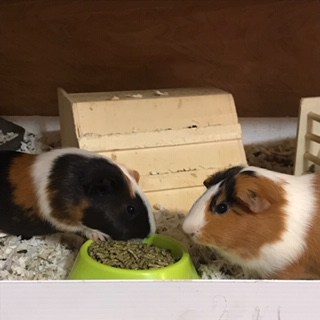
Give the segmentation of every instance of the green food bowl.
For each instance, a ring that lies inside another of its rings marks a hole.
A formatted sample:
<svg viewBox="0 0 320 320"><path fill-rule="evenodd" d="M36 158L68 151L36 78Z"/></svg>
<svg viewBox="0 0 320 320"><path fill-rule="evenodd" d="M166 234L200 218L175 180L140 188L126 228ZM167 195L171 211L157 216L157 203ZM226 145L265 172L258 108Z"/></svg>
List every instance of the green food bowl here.
<svg viewBox="0 0 320 320"><path fill-rule="evenodd" d="M163 235L155 234L144 240L144 243L157 246L161 248L170 250L172 255L178 260L175 263L168 266L154 269L140 270L136 270L113 267L103 264L90 257L88 253L89 246L93 243L91 240L86 241L81 248L71 271L67 279L74 280L105 279L148 279L153 280L195 279L199 279L199 277L189 254L185 247L181 243L174 239Z"/></svg>

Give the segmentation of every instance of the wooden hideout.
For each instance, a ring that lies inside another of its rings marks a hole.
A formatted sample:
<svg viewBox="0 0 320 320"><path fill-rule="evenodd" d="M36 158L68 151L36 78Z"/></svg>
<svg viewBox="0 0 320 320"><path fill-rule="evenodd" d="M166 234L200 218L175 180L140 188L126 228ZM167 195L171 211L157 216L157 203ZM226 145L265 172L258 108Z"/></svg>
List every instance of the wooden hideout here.
<svg viewBox="0 0 320 320"><path fill-rule="evenodd" d="M242 141L242 134L236 111L234 100L231 94L215 88L196 88L192 89L175 89L131 91L93 93L68 93L60 88L58 92L62 147L77 147L95 152L110 157L115 161L138 171L141 175L140 184L155 208L159 207L174 211L187 212L197 198L204 190L203 182L206 177L221 169L235 165L247 163Z"/></svg>

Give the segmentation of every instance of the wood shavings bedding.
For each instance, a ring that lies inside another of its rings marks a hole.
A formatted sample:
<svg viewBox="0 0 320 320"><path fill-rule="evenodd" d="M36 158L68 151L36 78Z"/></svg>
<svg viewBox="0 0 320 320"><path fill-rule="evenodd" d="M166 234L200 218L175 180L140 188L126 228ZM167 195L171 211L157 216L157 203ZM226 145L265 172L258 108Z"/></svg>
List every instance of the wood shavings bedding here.
<svg viewBox="0 0 320 320"><path fill-rule="evenodd" d="M60 242L60 234L41 237L33 237L28 240L23 240L19 237L13 236L4 236L0 238L0 280L45 280L50 279L52 280L65 279L74 262L77 252L69 248Z"/></svg>
<svg viewBox="0 0 320 320"><path fill-rule="evenodd" d="M22 240L21 238L13 236L0 237L0 280L53 280L66 279L78 252L78 249L72 249L66 244L60 241L62 237L59 234L55 235L40 237L34 237L28 240ZM226 279L235 278L240 279L249 277L240 268L232 265L216 254L212 249L193 243L183 232L181 227L184 218L183 214L169 212L160 207L155 213L155 217L158 228L157 232L171 236L182 242L189 251L197 269L202 279ZM259 145L245 146L249 164L269 168L283 172L291 173L293 166L294 142L285 141L274 145L269 147ZM33 134L26 133L23 141L19 150L24 152L37 153L54 148L60 145L47 145L42 143L41 140L46 142L45 137L40 137Z"/></svg>
<svg viewBox="0 0 320 320"><path fill-rule="evenodd" d="M283 173L289 174L293 174L295 157L296 143L296 139L284 139L286 140L272 142L263 144L257 144L245 145L245 152L247 156L247 160L248 164Z"/></svg>
<svg viewBox="0 0 320 320"><path fill-rule="evenodd" d="M0 145L1 145L16 138L18 135L18 134L11 132L5 133L4 134L2 130L0 130Z"/></svg>
<svg viewBox="0 0 320 320"><path fill-rule="evenodd" d="M51 236L33 237L28 240L23 240L19 237L13 236L4 236L0 238L0 280L62 280L66 278L70 271L74 261L78 253L77 249L71 248L66 244L61 241L61 234L49 235ZM184 218L184 214L172 213L164 210L155 212L155 217L158 228L157 229L158 233L169 235L182 242L189 251L197 269L202 279L217 279L246 278L244 273L240 268L230 264L216 254L212 249L193 243L183 232L181 227Z"/></svg>

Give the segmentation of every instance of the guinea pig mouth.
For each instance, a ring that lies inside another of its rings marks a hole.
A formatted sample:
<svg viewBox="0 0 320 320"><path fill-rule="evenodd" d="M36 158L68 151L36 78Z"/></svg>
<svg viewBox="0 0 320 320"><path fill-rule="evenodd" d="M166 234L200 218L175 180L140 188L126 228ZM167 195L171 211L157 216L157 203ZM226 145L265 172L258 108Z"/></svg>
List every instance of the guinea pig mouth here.
<svg viewBox="0 0 320 320"><path fill-rule="evenodd" d="M186 235L195 243L199 244L200 245L207 245L203 239L203 234L201 230L201 228L189 228L190 226L191 225L183 224L183 230Z"/></svg>
<svg viewBox="0 0 320 320"><path fill-rule="evenodd" d="M188 236L195 242L199 242L199 237L200 235L198 231L194 231L190 233L188 233Z"/></svg>

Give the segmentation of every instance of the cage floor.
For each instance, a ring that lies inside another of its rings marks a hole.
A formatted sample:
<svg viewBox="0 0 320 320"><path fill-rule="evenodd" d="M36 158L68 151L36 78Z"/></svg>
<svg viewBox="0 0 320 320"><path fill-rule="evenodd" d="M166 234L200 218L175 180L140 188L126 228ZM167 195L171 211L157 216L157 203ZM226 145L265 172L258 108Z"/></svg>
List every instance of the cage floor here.
<svg viewBox="0 0 320 320"><path fill-rule="evenodd" d="M79 248L79 244L62 241L63 237L59 234L49 236L35 237L28 240L24 240L15 236L2 235L0 239L0 280L53 280L66 279L78 252ZM182 231L181 227L184 216L183 214L169 212L164 208L154 212L157 224L157 232L172 236L184 243L189 250L198 271L202 279L214 279L247 278L250 277L239 268L230 264L222 258L216 255L214 251L208 248L192 243ZM246 145L245 148L248 164L262 167L276 171L292 174L293 170L295 151L295 141L290 139L271 143L272 144L262 144ZM25 138L23 142L23 151L35 153L41 152L52 148L59 147L59 140L56 135L44 136L39 136L26 132Z"/></svg>

